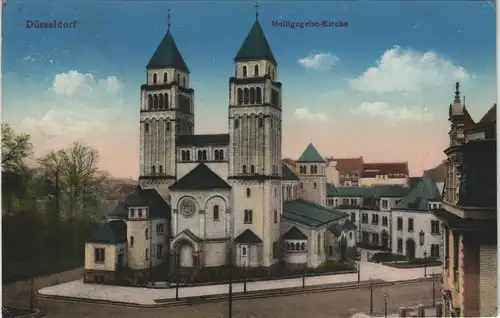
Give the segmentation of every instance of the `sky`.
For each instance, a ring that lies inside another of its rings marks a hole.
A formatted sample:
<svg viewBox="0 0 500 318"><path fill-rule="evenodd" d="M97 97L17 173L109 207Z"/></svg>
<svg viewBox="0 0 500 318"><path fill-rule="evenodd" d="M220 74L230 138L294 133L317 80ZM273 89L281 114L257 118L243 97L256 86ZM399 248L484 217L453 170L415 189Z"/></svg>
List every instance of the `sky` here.
<svg viewBox="0 0 500 318"><path fill-rule="evenodd" d="M272 1L260 3L259 20L278 63L277 77L282 84L283 124L283 156L297 158L311 141L323 156L342 158L363 156L365 162L409 162L410 175L418 175L442 162L448 141L448 107L454 98L455 82L460 81L460 91L473 118L478 121L496 101L495 10L488 1ZM146 79L145 67L167 30L167 10L171 8L172 34L191 72L190 83L195 92L195 133L227 133L229 79L234 73L234 57L255 20L255 2L151 1L7 1L3 11L3 89L2 104L3 120L17 131L31 134L36 157L79 140L99 150L101 167L115 177L137 177L139 170L139 132L140 86ZM273 21L341 21L348 24L343 27L308 27L301 28L273 27ZM78 21L72 29L47 29L27 28L27 21Z"/></svg>

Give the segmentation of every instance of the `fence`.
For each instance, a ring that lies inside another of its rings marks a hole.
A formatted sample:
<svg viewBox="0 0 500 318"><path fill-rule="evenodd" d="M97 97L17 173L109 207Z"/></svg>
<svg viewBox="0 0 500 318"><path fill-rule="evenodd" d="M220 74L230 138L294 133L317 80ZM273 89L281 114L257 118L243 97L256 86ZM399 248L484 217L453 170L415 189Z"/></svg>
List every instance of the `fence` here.
<svg viewBox="0 0 500 318"><path fill-rule="evenodd" d="M2 302L4 305L28 307L30 306L30 293L31 291L35 292L43 288L63 283L80 279L83 275L83 268L79 268L67 271L44 276L40 276L33 279L33 286L30 280L24 280L2 286Z"/></svg>

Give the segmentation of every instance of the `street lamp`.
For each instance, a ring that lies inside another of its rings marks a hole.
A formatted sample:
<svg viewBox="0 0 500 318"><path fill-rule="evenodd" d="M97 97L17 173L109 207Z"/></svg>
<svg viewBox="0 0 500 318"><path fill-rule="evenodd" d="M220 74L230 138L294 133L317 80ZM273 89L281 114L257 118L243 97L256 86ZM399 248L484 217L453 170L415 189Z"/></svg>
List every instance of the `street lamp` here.
<svg viewBox="0 0 500 318"><path fill-rule="evenodd" d="M384 308L385 318L387 318L388 312L388 304L387 300L388 294L386 293L384 293Z"/></svg>
<svg viewBox="0 0 500 318"><path fill-rule="evenodd" d="M424 254L424 277L427 277L427 251L424 251L423 256Z"/></svg>

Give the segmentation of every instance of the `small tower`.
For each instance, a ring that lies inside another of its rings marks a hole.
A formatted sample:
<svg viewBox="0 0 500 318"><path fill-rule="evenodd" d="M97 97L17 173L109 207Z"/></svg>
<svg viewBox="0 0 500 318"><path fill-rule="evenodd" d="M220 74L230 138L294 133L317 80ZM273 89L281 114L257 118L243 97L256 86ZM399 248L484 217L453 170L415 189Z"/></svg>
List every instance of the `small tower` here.
<svg viewBox="0 0 500 318"><path fill-rule="evenodd" d="M189 76L190 72L175 42L170 29L170 10L169 8L167 32L146 67L147 75L147 84L141 85L140 134L140 185L144 188L155 188L164 199L168 200L168 187L176 181L176 140L179 135L194 134L194 90L189 87Z"/></svg>
<svg viewBox="0 0 500 318"><path fill-rule="evenodd" d="M229 131L229 179L232 184L234 216L234 234L235 238L248 229L262 240L259 263L267 268L279 260L280 218L282 208L281 195L281 131L282 123L281 100L281 83L277 81L277 64L258 19L258 11L255 21L234 59L235 65L235 75L229 79L229 107L228 111Z"/></svg>
<svg viewBox="0 0 500 318"><path fill-rule="evenodd" d="M449 113L450 129L449 133L450 141L450 146L462 144L465 140L464 127L465 121L468 114L466 110L465 105L461 103L459 87L459 82L456 82L455 89L456 87L455 97L452 104L449 105Z"/></svg>
<svg viewBox="0 0 500 318"><path fill-rule="evenodd" d="M323 157L319 153L312 143L310 143L297 161L298 170L298 174L300 181L300 191L301 199L323 206L326 206L326 190L327 186L326 169L326 163Z"/></svg>

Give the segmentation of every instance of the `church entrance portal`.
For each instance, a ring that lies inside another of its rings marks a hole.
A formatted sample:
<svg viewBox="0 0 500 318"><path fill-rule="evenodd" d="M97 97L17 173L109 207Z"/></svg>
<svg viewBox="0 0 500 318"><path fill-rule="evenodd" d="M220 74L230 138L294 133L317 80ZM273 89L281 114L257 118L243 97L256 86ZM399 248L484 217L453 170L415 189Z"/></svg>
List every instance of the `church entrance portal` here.
<svg viewBox="0 0 500 318"><path fill-rule="evenodd" d="M180 266L183 267L189 267L189 268L194 266L193 253L193 248L189 244L185 244L180 247Z"/></svg>
<svg viewBox="0 0 500 318"><path fill-rule="evenodd" d="M408 239L406 242L406 256L411 260L415 259L415 243L413 239Z"/></svg>

